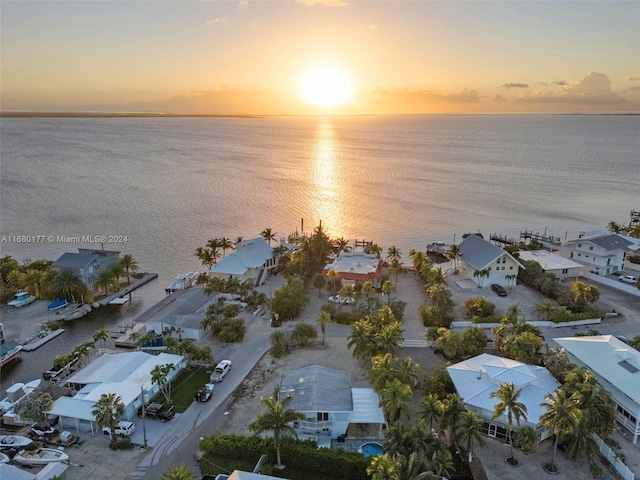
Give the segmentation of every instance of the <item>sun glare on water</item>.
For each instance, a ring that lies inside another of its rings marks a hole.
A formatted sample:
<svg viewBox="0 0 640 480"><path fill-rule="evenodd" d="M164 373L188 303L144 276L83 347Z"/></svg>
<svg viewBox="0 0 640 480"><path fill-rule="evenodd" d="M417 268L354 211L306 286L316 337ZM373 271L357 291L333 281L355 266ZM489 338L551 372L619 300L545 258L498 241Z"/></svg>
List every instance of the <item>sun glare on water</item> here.
<svg viewBox="0 0 640 480"><path fill-rule="evenodd" d="M309 68L301 77L298 91L301 98L307 102L322 108L335 108L350 103L353 98L353 83L351 78L347 72L340 67L335 65L321 64Z"/></svg>

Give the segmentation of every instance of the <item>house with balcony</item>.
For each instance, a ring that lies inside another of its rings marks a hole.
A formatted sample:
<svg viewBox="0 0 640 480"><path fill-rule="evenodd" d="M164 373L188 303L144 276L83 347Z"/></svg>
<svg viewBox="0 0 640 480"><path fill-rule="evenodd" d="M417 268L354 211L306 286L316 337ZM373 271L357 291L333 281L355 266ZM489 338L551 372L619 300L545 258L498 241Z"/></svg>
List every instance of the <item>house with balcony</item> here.
<svg viewBox="0 0 640 480"><path fill-rule="evenodd" d="M98 250L93 249L79 248L77 253L69 252L65 253L52 264L56 272L66 271L70 271L84 283L89 289L93 289L98 277L100 271L107 269L119 262L119 258L120 252L116 251Z"/></svg>
<svg viewBox="0 0 640 480"><path fill-rule="evenodd" d="M634 244L621 235L615 234L607 233L592 235L566 241L561 244L560 253L563 257L568 258L581 264L587 266L590 272L600 275L607 275L624 270L627 255L631 250Z"/></svg>
<svg viewBox="0 0 640 480"><path fill-rule="evenodd" d="M210 269L209 273L212 278L219 278L224 280L231 279L236 279L241 283L250 283L255 286L261 285L271 269L276 269L278 260L274 253L273 248L261 237L251 239L240 242L236 246L236 250L221 260Z"/></svg>
<svg viewBox="0 0 640 480"><path fill-rule="evenodd" d="M594 374L603 388L608 391L616 407L616 420L633 435L633 443L636 444L640 433L640 352L612 335L594 336L554 338L555 342L563 348L572 362L578 366L586 368Z"/></svg>
<svg viewBox="0 0 640 480"><path fill-rule="evenodd" d="M282 377L279 388L279 400L290 396L291 400L289 407L305 414L305 420L294 422L294 427L299 437L316 440L319 447L329 447L332 439L351 437L358 438L384 438L383 429L387 429L383 411L379 406L380 398L372 388L355 388L351 386L349 375L345 372L317 365L312 365L287 372Z"/></svg>
<svg viewBox="0 0 640 480"><path fill-rule="evenodd" d="M460 256L458 262L458 274L464 278L468 278L474 282L479 286L487 286L493 284L498 284L504 286L508 286L511 278L514 282L520 268L525 268L522 264L507 251L495 245L476 234L470 234L460 243L459 248ZM486 275L479 275L480 272L486 272Z"/></svg>
<svg viewBox="0 0 640 480"><path fill-rule="evenodd" d="M338 276L344 283L361 284L367 281L371 281L374 285L379 286L384 262L376 254L367 254L363 252L342 252L323 268L323 274L327 275L330 270L335 270Z"/></svg>

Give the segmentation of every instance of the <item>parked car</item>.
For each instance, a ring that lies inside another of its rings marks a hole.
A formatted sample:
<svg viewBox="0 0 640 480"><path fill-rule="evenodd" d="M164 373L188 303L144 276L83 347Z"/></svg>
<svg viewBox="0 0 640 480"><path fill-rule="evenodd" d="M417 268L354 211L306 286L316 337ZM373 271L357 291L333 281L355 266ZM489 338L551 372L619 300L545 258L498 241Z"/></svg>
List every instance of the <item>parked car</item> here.
<svg viewBox="0 0 640 480"><path fill-rule="evenodd" d="M618 280L622 282L631 284L635 284L637 283L637 279L635 276L629 275L625 275L618 278Z"/></svg>
<svg viewBox="0 0 640 480"><path fill-rule="evenodd" d="M356 301L355 300L355 299L351 297L343 297L339 295L334 295L336 296L330 296L328 300L333 303L342 304L350 304Z"/></svg>
<svg viewBox="0 0 640 480"><path fill-rule="evenodd" d="M145 418L151 418L158 419L164 422L171 419L175 416L175 408L171 405L166 405L162 403L151 403L145 406L144 413ZM142 405L138 410L138 416L142 417Z"/></svg>
<svg viewBox="0 0 640 480"><path fill-rule="evenodd" d="M497 284L492 284L491 287L492 290L500 296L502 297L507 296L507 293L505 289L501 285Z"/></svg>
<svg viewBox="0 0 640 480"><path fill-rule="evenodd" d="M208 383L204 385L198 390L198 391L195 396L195 401L202 402L206 402L211 398L214 388L214 384Z"/></svg>
<svg viewBox="0 0 640 480"><path fill-rule="evenodd" d="M131 422L127 421L119 421L115 429L115 434L122 437L129 436L133 433L135 429L135 425ZM110 435L111 431L110 427L106 426L101 429L104 435Z"/></svg>
<svg viewBox="0 0 640 480"><path fill-rule="evenodd" d="M218 363L210 377L210 381L213 383L217 383L222 381L223 379L231 369L233 363L229 360L223 360Z"/></svg>

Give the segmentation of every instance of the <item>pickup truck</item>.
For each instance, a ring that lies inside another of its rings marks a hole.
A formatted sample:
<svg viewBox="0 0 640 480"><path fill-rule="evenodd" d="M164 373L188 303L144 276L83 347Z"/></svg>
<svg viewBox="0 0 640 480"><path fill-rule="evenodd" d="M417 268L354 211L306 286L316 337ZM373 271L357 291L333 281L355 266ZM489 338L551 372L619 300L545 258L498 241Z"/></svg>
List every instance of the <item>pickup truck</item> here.
<svg viewBox="0 0 640 480"><path fill-rule="evenodd" d="M223 379L231 369L232 363L230 360L223 360L218 363L210 377L210 381L213 383L217 383L222 381Z"/></svg>
<svg viewBox="0 0 640 480"><path fill-rule="evenodd" d="M214 386L214 385L209 383L204 385L198 390L198 391L195 396L195 400L199 402L207 402L211 397L213 392Z"/></svg>
<svg viewBox="0 0 640 480"><path fill-rule="evenodd" d="M146 406L144 412L145 418L153 418L158 419L164 422L174 417L175 413L174 407L170 405L166 405L161 403L151 403ZM142 405L138 410L138 416L142 417Z"/></svg>

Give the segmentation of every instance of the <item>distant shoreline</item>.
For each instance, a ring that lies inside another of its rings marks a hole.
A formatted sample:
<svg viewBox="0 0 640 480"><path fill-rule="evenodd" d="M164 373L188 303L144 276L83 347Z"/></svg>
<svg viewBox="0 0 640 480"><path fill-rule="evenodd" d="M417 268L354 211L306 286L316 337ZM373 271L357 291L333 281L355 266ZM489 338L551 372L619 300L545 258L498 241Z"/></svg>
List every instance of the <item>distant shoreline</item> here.
<svg viewBox="0 0 640 480"><path fill-rule="evenodd" d="M138 113L119 112L0 112L0 117L17 118L148 118L164 118L187 117L218 118L264 118L264 116L258 115L245 115L237 114L233 115L209 114L184 114L162 113L146 113L142 112Z"/></svg>

